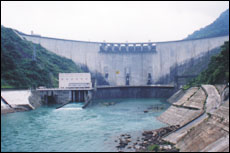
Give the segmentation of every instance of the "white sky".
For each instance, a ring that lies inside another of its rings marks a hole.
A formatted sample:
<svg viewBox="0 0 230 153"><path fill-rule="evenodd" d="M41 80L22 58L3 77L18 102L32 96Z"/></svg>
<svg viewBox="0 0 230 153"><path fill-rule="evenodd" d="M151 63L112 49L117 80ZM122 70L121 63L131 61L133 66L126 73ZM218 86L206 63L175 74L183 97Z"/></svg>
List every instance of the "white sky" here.
<svg viewBox="0 0 230 153"><path fill-rule="evenodd" d="M148 2L135 1L135 2L89 2L1 2L1 25L19 30L20 31L29 34L33 30L35 34L39 34L44 36L67 39L93 41L120 42L135 42L160 41L180 40L184 38L189 34L211 23L224 11L229 8L229 2L225 1L181 2L162 2L158 1Z"/></svg>

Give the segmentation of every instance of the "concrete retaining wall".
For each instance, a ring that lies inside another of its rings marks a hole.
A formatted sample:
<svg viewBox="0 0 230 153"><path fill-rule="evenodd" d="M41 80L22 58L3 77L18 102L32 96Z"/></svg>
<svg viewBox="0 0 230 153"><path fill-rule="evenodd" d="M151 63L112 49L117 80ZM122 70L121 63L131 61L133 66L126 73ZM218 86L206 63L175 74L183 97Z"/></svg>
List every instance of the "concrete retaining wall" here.
<svg viewBox="0 0 230 153"><path fill-rule="evenodd" d="M195 87L191 88L185 92L178 92L169 99L174 104L170 108L159 117L160 120L165 122L171 125L175 125L179 124L182 127L175 131L162 139L177 145L175 146L180 149L181 152L229 152L229 99L227 98L229 95L229 88L221 89L222 93L226 93L226 99L221 101L220 95L218 93L216 89L213 85L202 85L202 88L199 89ZM199 109L194 111L195 110L186 109L180 106L187 106ZM201 116L199 116L199 113L203 112ZM207 101L204 103L205 99Z"/></svg>
<svg viewBox="0 0 230 153"><path fill-rule="evenodd" d="M144 87L98 87L96 91L88 91L89 96L91 96L90 94L92 94L92 98L94 100L101 99L105 99L124 98L168 98L177 90L173 87L156 87L146 86ZM55 91L49 90L51 91L38 91L40 92L40 96L44 104L51 103L63 104L72 100L71 95L71 90L53 90Z"/></svg>
<svg viewBox="0 0 230 153"><path fill-rule="evenodd" d="M174 88L160 87L114 87L112 88L98 88L94 95L94 99L105 99L122 98L169 98L175 91L175 89Z"/></svg>
<svg viewBox="0 0 230 153"><path fill-rule="evenodd" d="M41 105L41 99L39 93L40 92L28 90L1 90L1 112L2 114L14 112L31 110L37 108ZM4 100L5 101L9 104L8 105L4 104Z"/></svg>
<svg viewBox="0 0 230 153"><path fill-rule="evenodd" d="M54 91L39 91L40 93L41 98L43 103L47 104L48 103L52 103L63 104L69 101L71 101L71 90L58 90Z"/></svg>

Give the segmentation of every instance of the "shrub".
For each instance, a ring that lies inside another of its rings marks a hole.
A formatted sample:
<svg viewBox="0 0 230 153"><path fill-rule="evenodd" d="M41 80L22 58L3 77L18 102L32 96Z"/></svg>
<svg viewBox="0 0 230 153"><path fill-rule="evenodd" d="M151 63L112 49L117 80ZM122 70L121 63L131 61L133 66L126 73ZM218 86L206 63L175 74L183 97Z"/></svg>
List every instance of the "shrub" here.
<svg viewBox="0 0 230 153"><path fill-rule="evenodd" d="M159 146L155 144L154 145L148 146L148 151L155 151L155 152L159 151Z"/></svg>

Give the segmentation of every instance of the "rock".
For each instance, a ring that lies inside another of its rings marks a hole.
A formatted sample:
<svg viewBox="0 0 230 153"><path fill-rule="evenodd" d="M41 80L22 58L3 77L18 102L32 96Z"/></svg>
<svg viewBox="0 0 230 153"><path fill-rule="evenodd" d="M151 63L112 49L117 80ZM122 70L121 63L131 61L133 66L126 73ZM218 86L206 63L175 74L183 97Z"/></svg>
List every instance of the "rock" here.
<svg viewBox="0 0 230 153"><path fill-rule="evenodd" d="M138 149L142 148L138 145L134 148Z"/></svg>
<svg viewBox="0 0 230 153"><path fill-rule="evenodd" d="M172 146L170 145L161 145L160 148L160 150L171 150L172 148Z"/></svg>
<svg viewBox="0 0 230 153"><path fill-rule="evenodd" d="M126 144L126 142L124 141L120 141L119 144L122 145Z"/></svg>
<svg viewBox="0 0 230 153"><path fill-rule="evenodd" d="M223 92L221 96L222 101L225 101L229 99L229 88L226 88Z"/></svg>
<svg viewBox="0 0 230 153"><path fill-rule="evenodd" d="M106 102L102 103L104 106L108 106L115 105L115 102Z"/></svg>
<svg viewBox="0 0 230 153"><path fill-rule="evenodd" d="M131 142L131 139L127 139L126 142Z"/></svg>
<svg viewBox="0 0 230 153"><path fill-rule="evenodd" d="M150 140L147 138L142 139L145 141L146 141Z"/></svg>
<svg viewBox="0 0 230 153"><path fill-rule="evenodd" d="M17 111L12 108L1 108L1 114L13 113Z"/></svg>
<svg viewBox="0 0 230 153"><path fill-rule="evenodd" d="M162 146L161 144L159 147L160 150L163 150L164 148L163 144Z"/></svg>
<svg viewBox="0 0 230 153"><path fill-rule="evenodd" d="M152 136L153 132L151 131L144 131L144 135L151 134Z"/></svg>
<svg viewBox="0 0 230 153"><path fill-rule="evenodd" d="M124 134L120 135L124 138L120 138L120 145L116 147L120 149L125 148L132 149L132 148L136 151L148 151L147 146L151 145L152 144L158 145L160 150L165 150L166 152L170 151L170 152L174 149L173 146L169 145L164 141L162 139L163 136L168 133L178 128L178 126L168 126L170 127L166 127L155 130L149 131L145 131L142 133L142 137L137 137L137 138L136 142L131 143L131 135L129 134Z"/></svg>
<svg viewBox="0 0 230 153"><path fill-rule="evenodd" d="M157 136L157 132L155 132L151 135L154 137Z"/></svg>
<svg viewBox="0 0 230 153"><path fill-rule="evenodd" d="M119 148L124 148L129 144L123 141L119 143L119 145L120 143Z"/></svg>

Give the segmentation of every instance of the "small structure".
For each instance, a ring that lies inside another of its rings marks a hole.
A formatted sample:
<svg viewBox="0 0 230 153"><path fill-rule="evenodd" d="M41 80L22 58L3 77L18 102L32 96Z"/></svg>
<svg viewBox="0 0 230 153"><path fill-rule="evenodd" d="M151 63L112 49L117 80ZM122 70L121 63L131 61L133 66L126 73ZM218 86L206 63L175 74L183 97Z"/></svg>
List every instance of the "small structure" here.
<svg viewBox="0 0 230 153"><path fill-rule="evenodd" d="M40 94L42 98L45 103L50 103L52 102L61 104L65 104L69 102L84 102L88 103L91 100L92 96L92 92L90 92L94 89L92 88L91 75L90 73L59 73L59 88L46 88L42 87L37 89L37 91L40 91Z"/></svg>
<svg viewBox="0 0 230 153"><path fill-rule="evenodd" d="M62 89L69 88L67 89L82 88L92 88L91 76L90 73L59 73L59 88Z"/></svg>

